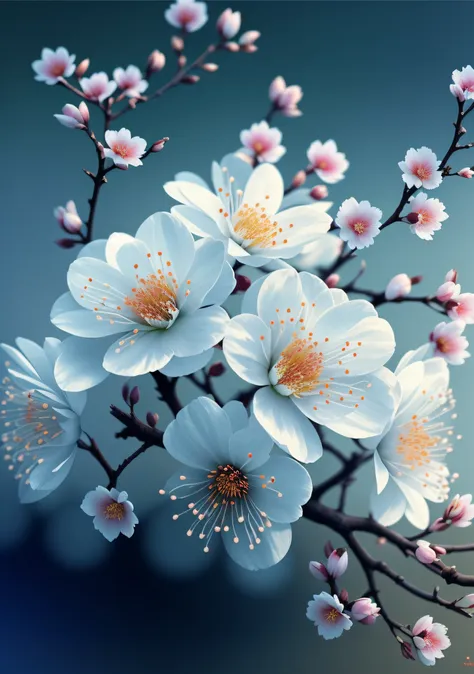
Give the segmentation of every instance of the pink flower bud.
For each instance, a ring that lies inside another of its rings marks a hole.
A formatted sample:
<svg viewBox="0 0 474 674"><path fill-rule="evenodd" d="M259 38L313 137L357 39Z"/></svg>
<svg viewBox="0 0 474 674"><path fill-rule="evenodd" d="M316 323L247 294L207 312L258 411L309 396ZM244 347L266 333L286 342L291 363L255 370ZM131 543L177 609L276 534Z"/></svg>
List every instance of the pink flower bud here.
<svg viewBox="0 0 474 674"><path fill-rule="evenodd" d="M318 201L327 198L328 194L328 188L324 185L318 185L314 187L313 187L310 193L311 198Z"/></svg>
<svg viewBox="0 0 474 674"><path fill-rule="evenodd" d="M90 113L88 107L84 101L80 103L78 108L81 114L85 124L87 125L90 119Z"/></svg>
<svg viewBox="0 0 474 674"><path fill-rule="evenodd" d="M125 403L128 404L129 404L129 396L130 390L128 384L124 384L122 387L122 397Z"/></svg>
<svg viewBox="0 0 474 674"><path fill-rule="evenodd" d="M423 278L424 277L420 275L416 275L416 276L411 277L411 281L412 285L416 285L422 282Z"/></svg>
<svg viewBox="0 0 474 674"><path fill-rule="evenodd" d="M136 387L133 387L130 393L130 401L131 407L135 405L139 402L140 398L140 391L138 386L134 386Z"/></svg>
<svg viewBox="0 0 474 674"><path fill-rule="evenodd" d="M246 276L238 274L237 273L235 277L236 279L236 284L233 292L234 294L238 292L244 292L249 289L252 283L250 279Z"/></svg>
<svg viewBox="0 0 474 674"><path fill-rule="evenodd" d="M146 418L148 425L152 428L154 428L157 424L159 419L159 415L157 413L147 412Z"/></svg>
<svg viewBox="0 0 474 674"><path fill-rule="evenodd" d="M179 68L184 68L187 62L187 57L183 54L181 54L178 59L178 64Z"/></svg>
<svg viewBox="0 0 474 674"><path fill-rule="evenodd" d="M341 602L345 604L348 602L349 598L349 594L347 590L346 589L342 589L339 593L339 595L338 595Z"/></svg>
<svg viewBox="0 0 474 674"><path fill-rule="evenodd" d="M430 531L443 531L447 529L450 525L442 518L437 518L430 527Z"/></svg>
<svg viewBox="0 0 474 674"><path fill-rule="evenodd" d="M419 214L415 212L411 212L406 216L406 220L411 224L417 224L419 220Z"/></svg>
<svg viewBox="0 0 474 674"><path fill-rule="evenodd" d="M88 69L90 64L90 60L87 58L83 60L76 66L75 73L76 78L80 79L84 76Z"/></svg>
<svg viewBox="0 0 474 674"><path fill-rule="evenodd" d="M294 188L298 188L302 186L305 183L306 179L306 172L303 170L299 170L295 175L292 180L292 187Z"/></svg>
<svg viewBox="0 0 474 674"><path fill-rule="evenodd" d="M258 49L259 48L255 45L251 44L252 45L240 46L240 51L244 52L245 53L253 53L257 51Z"/></svg>
<svg viewBox="0 0 474 674"><path fill-rule="evenodd" d="M73 248L76 244L77 242L71 239L65 238L61 239L55 241L56 244L60 247L64 249L68 249Z"/></svg>
<svg viewBox="0 0 474 674"><path fill-rule="evenodd" d="M329 541L327 541L324 546L324 553L327 558L329 558L330 554L334 551L334 547L333 547L331 542Z"/></svg>
<svg viewBox="0 0 474 674"><path fill-rule="evenodd" d="M461 496L457 494L446 509L442 518L452 524L453 526L463 528L471 525L471 521L474 517L474 506L471 504L472 500L472 494L466 494Z"/></svg>
<svg viewBox="0 0 474 674"><path fill-rule="evenodd" d="M160 140L155 142L152 146L150 150L150 152L154 153L159 152L164 148L165 144L169 141L169 137L165 137Z"/></svg>
<svg viewBox="0 0 474 674"><path fill-rule="evenodd" d="M340 275L336 273L334 273L329 275L325 281L326 285L330 288L336 288L340 281Z"/></svg>
<svg viewBox="0 0 474 674"><path fill-rule="evenodd" d="M226 369L223 363L221 362L216 362L209 367L208 373L210 377L219 377L223 375L225 373Z"/></svg>
<svg viewBox="0 0 474 674"><path fill-rule="evenodd" d="M231 52L236 52L240 51L240 48L238 43L234 42L226 42L223 46L224 49Z"/></svg>
<svg viewBox="0 0 474 674"><path fill-rule="evenodd" d="M444 303L450 301L458 295L460 290L460 286L451 281L446 281L437 289L436 293L436 297L439 301Z"/></svg>
<svg viewBox="0 0 474 674"><path fill-rule="evenodd" d="M474 608L474 594L468 594L455 602L455 606L467 610L471 610L471 612Z"/></svg>
<svg viewBox="0 0 474 674"><path fill-rule="evenodd" d="M79 232L83 224L81 220L77 214L68 212L66 211L63 216L63 221L62 225L65 231L72 234L75 234Z"/></svg>
<svg viewBox="0 0 474 674"><path fill-rule="evenodd" d="M412 282L409 276L404 273L400 273L392 278L387 285L385 292L385 299L391 301L405 297L410 294L412 287Z"/></svg>
<svg viewBox="0 0 474 674"><path fill-rule="evenodd" d="M343 575L347 568L348 564L348 555L346 549L342 548L338 548L331 553L328 558L327 567L328 573L332 578L336 579Z"/></svg>
<svg viewBox="0 0 474 674"><path fill-rule="evenodd" d="M217 21L217 29L222 38L226 40L232 39L239 32L241 25L241 12L234 12L230 9L226 9L220 16Z"/></svg>
<svg viewBox="0 0 474 674"><path fill-rule="evenodd" d="M445 281L450 281L454 283L458 282L457 281L457 271L454 269L452 269L448 271L445 277Z"/></svg>
<svg viewBox="0 0 474 674"><path fill-rule="evenodd" d="M217 64L213 63L206 63L201 66L201 68L204 70L208 72L215 72L217 71L219 67Z"/></svg>
<svg viewBox="0 0 474 674"><path fill-rule="evenodd" d="M164 54L158 50L153 50L148 57L147 66L148 72L149 74L161 71L164 67L166 62L166 58Z"/></svg>
<svg viewBox="0 0 474 674"><path fill-rule="evenodd" d="M239 40L240 45L244 46L253 45L259 38L261 34L259 31L252 30L246 32L242 34Z"/></svg>
<svg viewBox="0 0 474 674"><path fill-rule="evenodd" d="M309 571L317 580L326 581L329 579L329 574L324 564L316 561L311 561L309 564Z"/></svg>
<svg viewBox="0 0 474 674"><path fill-rule="evenodd" d="M457 175L464 178L471 179L474 174L474 171L470 169L472 168L466 167L457 172Z"/></svg>
<svg viewBox="0 0 474 674"><path fill-rule="evenodd" d="M430 564L437 559L437 555L435 550L430 546L429 542L422 540L417 540L417 548L415 552L416 557L421 563L426 564Z"/></svg>
<svg viewBox="0 0 474 674"><path fill-rule="evenodd" d="M415 656L413 654L411 643L403 641L401 644L401 653L404 658L410 660L416 660Z"/></svg>
<svg viewBox="0 0 474 674"><path fill-rule="evenodd" d="M432 547L434 550L438 555L444 555L446 554L446 550L444 547L437 545L432 545Z"/></svg>
<svg viewBox="0 0 474 674"><path fill-rule="evenodd" d="M191 75L184 77L181 81L182 83L189 84L195 84L200 81L200 77L196 75Z"/></svg>
<svg viewBox="0 0 474 674"><path fill-rule="evenodd" d="M182 38L177 36L173 36L171 39L171 45L172 49L176 52L182 52L184 49L184 42Z"/></svg>
<svg viewBox="0 0 474 674"><path fill-rule="evenodd" d="M363 597L355 601L351 609L351 616L354 620L366 625L370 625L374 623L379 615L380 609L375 602L368 598Z"/></svg>
<svg viewBox="0 0 474 674"><path fill-rule="evenodd" d="M66 104L62 109L62 114L55 114L56 119L64 126L74 129L84 129L87 124L89 118L87 115L87 120L85 120L79 108L71 104ZM88 109L86 114L88 115Z"/></svg>

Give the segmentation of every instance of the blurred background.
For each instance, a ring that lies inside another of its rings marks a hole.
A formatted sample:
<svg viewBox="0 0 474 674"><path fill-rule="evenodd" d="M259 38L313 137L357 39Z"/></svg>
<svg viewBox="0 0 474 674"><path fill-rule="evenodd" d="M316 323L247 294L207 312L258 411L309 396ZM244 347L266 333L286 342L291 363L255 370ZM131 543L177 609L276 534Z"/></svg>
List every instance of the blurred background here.
<svg viewBox="0 0 474 674"><path fill-rule="evenodd" d="M157 492L176 467L162 450L150 450L127 470L119 484L133 500L140 523L133 538L107 543L79 508L83 494L104 481L100 468L86 455L79 455L69 479L49 498L34 506L18 506L15 483L6 469L0 471L0 592L3 619L0 634L0 670L6 674L101 673L106 669L140 674L237 673L244 667L251 674L271 669L276 674L306 674L354 666L359 671L397 673L406 665L382 620L373 627L356 626L339 641L323 642L305 617L306 601L323 589L307 572L309 559L320 559L328 531L304 520L294 526L294 543L288 558L269 572L247 573L218 555L204 555L159 506ZM268 110L268 86L276 74L304 88L301 119L275 118L288 151L279 166L287 181L306 164L305 150L313 140L334 138L352 164L345 180L329 189L334 213L344 198L368 199L388 216L398 201L403 187L398 164L409 147L430 146L441 158L450 143L456 107L449 90L452 70L471 63L474 5L468 2L231 2L243 14L243 29L262 31L257 54L218 54L219 71L204 74L199 85L171 90L163 99L139 108L122 120L127 127L150 142L169 135L167 148L138 169L113 173L101 194L96 221L95 237L104 238L114 231L134 232L147 215L173 205L161 187L180 170L192 170L209 179L211 161L239 147L239 131L262 119ZM72 198L85 219L91 185L81 168L95 169L95 154L85 135L62 128L53 117L66 102L77 103L65 90L35 82L30 65L43 48L63 45L80 59L91 58L90 73L132 63L144 68L148 54L157 47L168 55L168 66L155 77L156 87L171 77L175 66L169 45L173 30L162 18L167 2L44 2L3 2L0 6L0 46L2 74L2 183L0 287L2 291L1 341L11 344L17 335L41 342L45 336L62 336L49 322L50 305L66 288L66 271L76 252L59 249L52 241L61 236L52 209ZM368 264L363 286L381 290L395 273L424 276L419 293L434 293L449 268L457 267L464 291L474 291L473 181L445 180L437 194L450 216L431 244L418 239L401 223L388 228L360 258ZM448 625L453 644L437 669L450 674L474 655L470 621L410 597L381 581L385 605L395 619L411 624L426 612ZM109 403L121 404L121 381L112 378L90 393L83 424L115 466L137 446L113 437L120 425L108 415ZM450 459L450 471L461 473L453 492L472 492L472 432L473 362L451 370L458 407L457 431L465 436ZM398 347L392 365L406 351L425 342L438 317L426 307L408 304L381 308L395 329ZM369 548L429 591L434 577L389 549L369 542ZM196 57L215 36L215 21L228 3L209 2L209 24L189 38L188 55ZM369 465L362 471L348 503L351 512L366 513L373 476ZM149 409L160 413L163 427L171 417L156 401L151 378L140 378L142 418ZM353 558L344 582L354 598L366 588ZM309 470L316 481L325 478L336 466L327 455ZM470 528L443 535L443 541L460 543L473 540ZM225 399L237 389L231 374L215 382ZM453 560L464 572L474 572L473 555ZM180 382L180 394L185 401L198 392L187 382ZM472 154L458 154L455 169L474 163ZM92 106L92 127L100 133L103 121ZM358 261L344 269L346 281L358 270ZM442 594L453 599L464 593L450 586ZM339 444L349 452L351 443L343 440ZM405 522L399 529L414 533Z"/></svg>

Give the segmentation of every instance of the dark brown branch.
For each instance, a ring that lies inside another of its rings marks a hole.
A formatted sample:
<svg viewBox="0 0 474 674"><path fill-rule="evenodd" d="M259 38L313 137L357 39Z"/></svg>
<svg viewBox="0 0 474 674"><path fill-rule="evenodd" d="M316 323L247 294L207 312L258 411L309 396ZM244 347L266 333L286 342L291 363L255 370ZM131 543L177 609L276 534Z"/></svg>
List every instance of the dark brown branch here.
<svg viewBox="0 0 474 674"><path fill-rule="evenodd" d="M175 417L182 408L181 403L176 393L176 388L178 380L177 378L169 378L160 372L156 371L151 373L152 376L156 384L156 389L158 392L162 401L166 403L172 413L173 413Z"/></svg>

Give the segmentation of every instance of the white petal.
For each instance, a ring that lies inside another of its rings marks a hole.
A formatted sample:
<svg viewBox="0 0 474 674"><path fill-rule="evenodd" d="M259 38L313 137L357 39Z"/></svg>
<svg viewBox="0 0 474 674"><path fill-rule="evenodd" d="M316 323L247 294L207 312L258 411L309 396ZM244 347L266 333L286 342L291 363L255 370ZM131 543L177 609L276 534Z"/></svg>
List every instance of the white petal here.
<svg viewBox="0 0 474 674"><path fill-rule="evenodd" d="M224 244L219 241L215 241L211 239L202 239L195 244L195 255L193 263L188 273L188 278L184 284L180 287L178 295L180 311L186 313L193 312L203 305L203 300L216 284L221 274L225 259L226 251ZM185 293L189 293L186 297Z"/></svg>
<svg viewBox="0 0 474 674"><path fill-rule="evenodd" d="M390 478L385 488L379 495L375 490L372 493L370 503L370 510L372 515L377 521L386 526L391 526L400 520L403 516L406 506L406 499L396 483L393 479Z"/></svg>
<svg viewBox="0 0 474 674"><path fill-rule="evenodd" d="M191 374L207 366L213 355L215 349L211 348L195 356L181 357L174 356L160 371L167 376L172 377L179 377Z"/></svg>
<svg viewBox="0 0 474 674"><path fill-rule="evenodd" d="M257 315L243 314L232 319L229 324L223 345L223 349L225 357L231 367L241 378L250 383L258 385L265 385L269 383L268 374L270 363L270 346L271 339L270 330Z"/></svg>
<svg viewBox="0 0 474 674"><path fill-rule="evenodd" d="M141 331L136 334L132 333L123 336L109 347L103 359L103 367L109 372L117 375L130 376L137 376L158 370L169 362L174 354L172 339L167 330L150 330L148 331Z"/></svg>
<svg viewBox="0 0 474 674"><path fill-rule="evenodd" d="M289 523L298 520L302 515L302 506L310 499L313 487L310 475L303 466L289 457L271 456L269 460L261 469L266 477L271 476L275 478L271 489L257 489L252 495L257 508L265 513L272 522Z"/></svg>
<svg viewBox="0 0 474 674"><path fill-rule="evenodd" d="M271 450L273 446L273 441L253 415L251 415L246 426L233 434L229 442L229 455L233 465L240 468L244 466L247 474L266 463L269 459Z"/></svg>
<svg viewBox="0 0 474 674"><path fill-rule="evenodd" d="M219 278L209 292L205 296L202 301L202 306L213 305L222 305L232 292L235 286L236 282L234 271L228 262L224 262Z"/></svg>
<svg viewBox="0 0 474 674"><path fill-rule="evenodd" d="M63 390L75 392L89 389L103 381L109 374L102 366L103 358L112 338L94 339L90 340L76 337L69 337L63 341L61 352L55 364L54 372L57 383Z"/></svg>
<svg viewBox="0 0 474 674"><path fill-rule="evenodd" d="M234 544L232 535L224 535L223 538L224 545L228 553L234 562L247 569L251 570L266 569L276 564L284 558L288 551L291 545L292 535L290 524L279 524L275 523L270 529L266 529L262 535L260 544L255 544L253 549L249 549L249 540L245 532L244 524L238 524L236 530L239 535L239 542Z"/></svg>
<svg viewBox="0 0 474 674"><path fill-rule="evenodd" d="M171 342L174 354L180 357L184 357L196 355L216 345L223 339L229 320L228 314L221 307L215 306L211 306L199 309L191 314L179 315L175 322L168 331L171 335Z"/></svg>
<svg viewBox="0 0 474 674"><path fill-rule="evenodd" d="M280 173L277 168L270 164L261 164L252 173L246 185L242 199L242 203L248 203L251 207L258 203L265 204L267 214L275 214L278 210L282 201L284 189L283 180Z"/></svg>
<svg viewBox="0 0 474 674"><path fill-rule="evenodd" d="M241 402L233 400L225 404L223 408L229 418L232 428L233 433L245 428L249 425L249 416L247 411L245 407Z"/></svg>
<svg viewBox="0 0 474 674"><path fill-rule="evenodd" d="M171 214L186 226L191 233L199 237L209 237L217 240L221 240L227 242L227 236L221 230L216 222L205 213L192 206L182 205L172 207Z"/></svg>

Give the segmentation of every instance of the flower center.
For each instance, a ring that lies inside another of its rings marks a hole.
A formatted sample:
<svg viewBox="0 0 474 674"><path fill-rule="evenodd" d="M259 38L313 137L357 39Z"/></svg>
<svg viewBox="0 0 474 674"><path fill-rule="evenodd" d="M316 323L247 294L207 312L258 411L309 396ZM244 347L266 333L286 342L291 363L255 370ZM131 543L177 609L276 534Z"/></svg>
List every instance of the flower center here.
<svg viewBox="0 0 474 674"><path fill-rule="evenodd" d="M448 353L452 350L451 342L452 341L447 338L443 337L439 337L436 341L436 345L438 350L442 353Z"/></svg>
<svg viewBox="0 0 474 674"><path fill-rule="evenodd" d="M118 143L113 146L113 152L123 158L127 158L129 156L130 148L126 145Z"/></svg>
<svg viewBox="0 0 474 674"><path fill-rule="evenodd" d="M361 222L362 221L358 221L351 225L353 226L352 227L353 231L358 234L364 234L367 228L367 223Z"/></svg>
<svg viewBox="0 0 474 674"><path fill-rule="evenodd" d="M64 64L60 63L55 63L52 67L50 72L54 77L58 77L62 76L65 70L65 68Z"/></svg>
<svg viewBox="0 0 474 674"><path fill-rule="evenodd" d="M260 141L255 141L253 144L253 148L256 153L256 154L260 154L265 148L264 144Z"/></svg>
<svg viewBox="0 0 474 674"><path fill-rule="evenodd" d="M247 495L249 490L249 483L247 478L242 472L242 471L229 464L225 466L219 466L213 482L210 486L210 491L215 493L216 492L224 498L238 498L240 499Z"/></svg>
<svg viewBox="0 0 474 674"><path fill-rule="evenodd" d="M340 617L340 613L335 608L331 607L332 608L328 608L325 612L325 617L326 621L332 623L336 622L339 618Z"/></svg>
<svg viewBox="0 0 474 674"><path fill-rule="evenodd" d="M432 173L430 168L425 165L418 165L414 170L414 175L416 175L421 181L426 180L430 178Z"/></svg>
<svg viewBox="0 0 474 674"><path fill-rule="evenodd" d="M299 396L305 393L309 393L317 387L323 370L322 358L321 353L316 351L313 342L308 339L302 339L296 338L280 353L280 359L275 367L279 378L276 384L286 386L294 395Z"/></svg>
<svg viewBox="0 0 474 674"><path fill-rule="evenodd" d="M104 508L104 514L106 519L112 520L116 520L121 521L125 516L126 512L124 504L113 501Z"/></svg>
<svg viewBox="0 0 474 674"><path fill-rule="evenodd" d="M397 452L403 459L405 464L409 465L412 470L417 466L430 463L430 450L439 444L440 438L436 436L431 436L426 430L423 422L419 422L416 418L404 426L406 430L398 436Z"/></svg>
<svg viewBox="0 0 474 674"><path fill-rule="evenodd" d="M431 217L429 213L429 212L424 209L421 210L417 212L418 218L418 224L422 225L427 224L431 221Z"/></svg>
<svg viewBox="0 0 474 674"><path fill-rule="evenodd" d="M236 217L237 221L234 227L234 232L248 242L246 247L251 248L255 246L266 248L276 244L276 238L281 229L276 221L272 221L269 216L265 213L265 207L256 202L254 207L244 204L238 209ZM283 243L287 242L286 238Z"/></svg>
<svg viewBox="0 0 474 674"><path fill-rule="evenodd" d="M142 318L147 321L170 322L173 318L177 310L177 301L176 288L170 286L162 271L159 269L157 274L150 274L145 278L139 278L140 287L132 288L133 295L125 297L124 304L130 307Z"/></svg>

